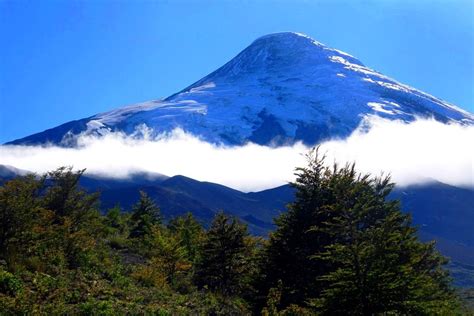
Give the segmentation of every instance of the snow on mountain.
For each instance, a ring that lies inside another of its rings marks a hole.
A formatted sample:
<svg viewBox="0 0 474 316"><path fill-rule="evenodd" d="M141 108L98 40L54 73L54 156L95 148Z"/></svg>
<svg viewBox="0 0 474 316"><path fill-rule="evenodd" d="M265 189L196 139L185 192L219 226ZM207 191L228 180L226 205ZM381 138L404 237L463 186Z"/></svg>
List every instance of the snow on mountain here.
<svg viewBox="0 0 474 316"><path fill-rule="evenodd" d="M39 144L52 143L71 147L79 135L103 135L110 132L123 132L134 137L155 136L180 128L210 142L237 145L249 142L268 145L278 145L302 141L306 144L312 145L327 138L348 136L367 117L373 115L409 122L418 117L431 117L442 122L474 123L474 115L448 103L389 78L367 67L351 55L325 46L303 34L286 32L267 35L258 39L225 65L183 90L163 100L156 100L124 107L80 120L67 123L52 129L17 140L11 144Z"/></svg>

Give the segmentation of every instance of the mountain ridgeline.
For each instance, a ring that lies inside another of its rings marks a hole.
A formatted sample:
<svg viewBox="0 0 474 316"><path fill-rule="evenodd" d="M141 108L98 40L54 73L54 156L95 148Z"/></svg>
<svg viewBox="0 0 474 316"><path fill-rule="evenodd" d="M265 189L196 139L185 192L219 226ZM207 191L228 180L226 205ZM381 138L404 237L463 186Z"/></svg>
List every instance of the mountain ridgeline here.
<svg viewBox="0 0 474 316"><path fill-rule="evenodd" d="M112 132L121 132L140 139L145 133L153 136L162 135L179 128L209 142L231 145L240 145L248 142L275 146L302 141L308 145L314 145L324 139L347 136L362 123L364 119L372 115L409 122L418 117L433 118L442 122L454 121L464 124L473 124L474 116L455 106L389 78L367 67L356 58L338 50L327 47L303 34L286 32L262 36L222 67L183 90L167 98L128 106L64 124L37 134L13 141L8 144L34 145L51 143L62 146L75 146L79 135L94 135L99 136Z"/></svg>
<svg viewBox="0 0 474 316"><path fill-rule="evenodd" d="M222 210L238 218L248 226L249 231L252 235L265 237L276 228L272 220L285 212L287 205L295 200L295 190L290 184L257 192L245 193L219 184L199 181L183 176L168 177L157 174L145 174L139 173L124 179L103 178L83 175L80 180L80 184L87 192L100 192L100 208L103 213L119 205L122 210L130 210L140 197L140 191L144 192L159 205L164 220L168 221L177 216L182 216L189 212L207 228L215 215ZM414 225L418 225L420 238L425 241L435 240L438 250L451 259L451 268L456 286L474 287L474 240L470 229L474 221L474 190L454 187L438 182L406 187L395 187L388 199L400 200L402 210L412 215ZM28 174L26 171L0 165L0 185L16 177Z"/></svg>

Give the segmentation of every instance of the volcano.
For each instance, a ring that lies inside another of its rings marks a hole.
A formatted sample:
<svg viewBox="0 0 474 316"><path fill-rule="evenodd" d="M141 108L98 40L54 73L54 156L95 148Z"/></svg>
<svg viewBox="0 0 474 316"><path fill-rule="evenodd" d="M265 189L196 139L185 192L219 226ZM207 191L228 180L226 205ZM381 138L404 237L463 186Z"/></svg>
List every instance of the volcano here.
<svg viewBox="0 0 474 316"><path fill-rule="evenodd" d="M100 136L113 132L120 132L133 137L159 137L167 134L178 128L211 143L231 145L240 145L251 142L263 145L280 146L300 141L310 146L329 138L348 136L370 116L377 116L407 122L420 118L431 118L445 123L456 122L463 124L474 124L474 115L437 98L400 83L369 68L353 56L338 50L330 48L300 33L285 32L267 35L259 38L226 64L183 90L166 98L127 106L79 120L69 122L54 128L9 143L27 145L50 144L71 147L77 145L78 137L86 135Z"/></svg>

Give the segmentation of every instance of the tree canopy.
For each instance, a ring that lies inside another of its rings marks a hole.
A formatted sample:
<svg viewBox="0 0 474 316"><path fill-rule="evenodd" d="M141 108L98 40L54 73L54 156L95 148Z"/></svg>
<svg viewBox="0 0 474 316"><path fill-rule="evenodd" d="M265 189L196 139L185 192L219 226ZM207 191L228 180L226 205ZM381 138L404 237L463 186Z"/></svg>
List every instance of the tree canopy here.
<svg viewBox="0 0 474 316"><path fill-rule="evenodd" d="M401 213L399 202L387 200L387 196L393 187L389 177L375 177L358 173L354 165L327 167L316 150L308 155L308 166L296 170L296 200L275 220L277 228L267 240L249 235L247 227L236 218L219 211L207 230L190 213L173 218L163 218L155 201L142 192L139 201L130 209L123 209L117 205L103 214L99 210L99 195L82 190L78 182L84 171L74 171L70 168L60 168L42 176L30 175L7 181L0 188L0 315L32 314L103 315L339 315L408 315L459 314L463 312L451 287L445 259L435 249L434 244L420 242L408 214Z"/></svg>
<svg viewBox="0 0 474 316"><path fill-rule="evenodd" d="M293 185L297 189L296 200L289 206L289 210L276 220L277 229L271 236L263 257L262 265L263 275L260 300L273 288L279 288L281 292L279 307L283 309L293 304L304 306L319 314L342 314L369 315L390 313L428 315L442 311L446 313L455 309L457 302L449 285L448 273L442 266L447 262L435 249L433 243L425 244L418 240L416 228L412 226L410 216L401 212L399 201L389 201L387 197L394 185L388 176L375 177L357 172L354 164L328 167L316 149L308 155L308 166L297 170L297 180Z"/></svg>

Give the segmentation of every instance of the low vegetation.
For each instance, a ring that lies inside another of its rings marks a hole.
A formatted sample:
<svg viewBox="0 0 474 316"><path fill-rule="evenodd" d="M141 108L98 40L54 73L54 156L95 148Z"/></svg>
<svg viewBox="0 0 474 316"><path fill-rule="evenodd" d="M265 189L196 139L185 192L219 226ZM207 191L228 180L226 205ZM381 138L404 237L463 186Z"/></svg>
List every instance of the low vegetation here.
<svg viewBox="0 0 474 316"><path fill-rule="evenodd" d="M173 219L163 219L156 203L143 193L133 209L124 211L118 205L102 215L99 211L99 195L87 193L77 185L83 171L75 172L68 168L60 168L41 177L30 175L7 181L0 188L0 315L252 315L453 315L467 313L450 285L445 259L434 249L434 245L419 242L408 215L401 213L398 202L385 200L393 187L388 178L377 178L357 173L353 165L327 168L315 151L308 155L308 167L297 169L297 198L276 221L277 228L268 239L250 236L245 225L221 211L206 230L190 213Z"/></svg>

